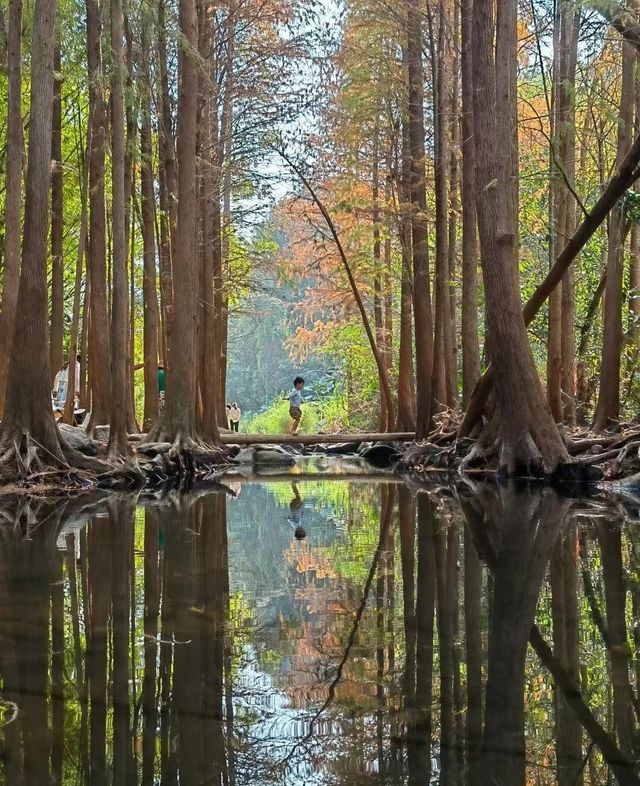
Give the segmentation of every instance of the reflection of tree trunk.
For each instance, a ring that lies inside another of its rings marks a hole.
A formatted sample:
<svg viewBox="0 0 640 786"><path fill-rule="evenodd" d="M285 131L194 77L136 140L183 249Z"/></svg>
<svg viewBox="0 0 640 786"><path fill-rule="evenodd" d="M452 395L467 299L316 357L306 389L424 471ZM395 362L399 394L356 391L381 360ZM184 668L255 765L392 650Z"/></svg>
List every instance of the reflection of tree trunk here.
<svg viewBox="0 0 640 786"><path fill-rule="evenodd" d="M415 618L415 559L414 555L415 547L415 520L416 510L414 497L410 491L404 484L399 487L399 523L402 575L403 614L405 646L405 668L403 688L404 704L407 716L410 716L415 698L416 635Z"/></svg>
<svg viewBox="0 0 640 786"><path fill-rule="evenodd" d="M161 564L161 574L163 578L161 613L160 656L159 668L160 676L160 747L161 781L162 786L176 783L176 752L170 741L172 726L175 720L171 705L171 674L173 659L173 648L171 644L174 633L174 621L173 602L171 597L167 595L168 572L170 567L163 553ZM165 517L159 517L159 538L165 536L167 522Z"/></svg>
<svg viewBox="0 0 640 786"><path fill-rule="evenodd" d="M192 504L179 502L175 507L163 512L160 520L166 539L166 572L165 599L172 604L173 630L176 643L174 649L173 680L171 697L175 716L175 729L172 722L172 745L176 747L177 762L180 783L190 784L198 783L198 774L202 772L202 746L201 723L203 684L203 667L198 620L203 614L198 597L195 545L199 542L196 510Z"/></svg>
<svg viewBox="0 0 640 786"><path fill-rule="evenodd" d="M554 653L576 684L579 684L577 576L575 560L577 536L575 525L558 537L551 559L550 576L552 603ZM582 731L580 725L560 692L556 686L555 697L555 721L556 743L557 777L559 786L579 786L582 782Z"/></svg>
<svg viewBox="0 0 640 786"><path fill-rule="evenodd" d="M65 651L64 618L63 560L61 552L57 551L51 556L51 642L51 719L52 734L51 757L51 771L52 783L58 786L62 784L62 772L64 753L64 657Z"/></svg>
<svg viewBox="0 0 640 786"><path fill-rule="evenodd" d="M481 626L482 566L474 545L467 531L465 531L464 556L464 606L467 682L466 746L468 766L467 771L467 785L472 786L480 782L480 753L482 737L482 647Z"/></svg>
<svg viewBox="0 0 640 786"><path fill-rule="evenodd" d="M150 510L145 510L144 567L144 673L142 691L143 730L142 751L142 786L152 786L154 779L155 750L157 717L156 695L158 618L159 610L159 573L158 558L159 554L158 543L159 530L157 518Z"/></svg>
<svg viewBox="0 0 640 786"><path fill-rule="evenodd" d="M89 528L88 545L88 582L90 606L90 621L88 633L88 645L86 657L90 707L90 786L107 786L106 758L107 680L107 627L111 596L111 563L110 530L105 519L94 519Z"/></svg>
<svg viewBox="0 0 640 786"><path fill-rule="evenodd" d="M625 613L626 593L623 573L621 535L618 525L598 522L597 529L601 553L605 598L607 626L609 637L608 647L611 667L611 679L613 690L613 706L616 731L622 749L629 752L637 750L637 735L634 728L633 695L629 677L629 669L631 657L627 636Z"/></svg>
<svg viewBox="0 0 640 786"><path fill-rule="evenodd" d="M17 666L17 654L16 627L22 623L19 607L14 604L10 595L10 570L14 561L7 555L2 554L0 561L0 640L3 644L0 648L0 672L2 676L3 698L8 702L19 702L19 686ZM23 786L23 752L21 744L20 721L16 720L3 726L3 769L8 783Z"/></svg>
<svg viewBox="0 0 640 786"><path fill-rule="evenodd" d="M70 612L73 636L74 660L77 690L81 716L79 741L80 769L84 778L88 781L89 764L87 726L87 702L86 679L80 634L77 574L76 569L76 537L83 537L80 535L68 535L66 539L66 551L65 555L67 578L69 590ZM85 627L89 626L89 618L85 617Z"/></svg>
<svg viewBox="0 0 640 786"><path fill-rule="evenodd" d="M376 592L376 727L376 744L378 763L378 771L384 780L385 774L384 740L385 692L384 684L385 662L385 584L388 551L388 532L381 555L379 568L377 573ZM382 487L380 491L381 497L381 509L388 504L388 487Z"/></svg>
<svg viewBox="0 0 640 786"><path fill-rule="evenodd" d="M227 781L226 761L224 746L222 709L224 686L223 676L224 668L224 641L226 622L226 592L228 584L228 569L226 545L226 497L219 493L203 499L203 518L201 531L200 556L202 563L199 573L201 586L199 594L203 601L202 636L204 695L204 716L206 720L205 743L204 747L206 756L205 766L213 784L219 784Z"/></svg>
<svg viewBox="0 0 640 786"><path fill-rule="evenodd" d="M443 516L439 516L434 522L434 537L435 570L437 591L437 621L439 652L440 680L440 721L441 785L446 786L455 782L455 774L453 770L453 747L454 737L453 714L453 647L452 604L453 598L449 595L447 535L448 520Z"/></svg>
<svg viewBox="0 0 640 786"><path fill-rule="evenodd" d="M55 543L47 545L40 533L36 533L32 540L18 540L11 555L7 555L11 560L9 587L10 602L14 605L20 622L16 628L15 640L20 691L19 705L23 740L25 782L27 786L49 783L49 760L50 748L48 714L49 610L50 559L53 555ZM49 520L49 524L55 533L55 523Z"/></svg>
<svg viewBox="0 0 640 786"><path fill-rule="evenodd" d="M113 730L113 786L127 786L127 775L131 759L131 744L128 655L129 649L130 573L133 514L133 508L129 500L123 503L110 504L110 522L112 534L112 563L113 567L112 598L113 609L112 616L112 676Z"/></svg>
<svg viewBox="0 0 640 786"><path fill-rule="evenodd" d="M485 723L483 743L483 779L486 784L525 783L524 697L524 671L526 652L540 589L557 530L563 515L558 499L552 491L537 497L509 487L502 494L502 509L499 518L500 545L495 562L495 582L492 605L488 655L488 674L486 690ZM468 516L469 523L474 529L474 537L482 539L488 535L477 526L481 519Z"/></svg>
<svg viewBox="0 0 640 786"><path fill-rule="evenodd" d="M419 494L418 499L418 536L416 606L415 618L416 624L416 683L415 706L408 730L408 740L409 784L428 783L431 773L431 750L433 671L433 646L435 590L435 568L433 534L433 503L426 494Z"/></svg>

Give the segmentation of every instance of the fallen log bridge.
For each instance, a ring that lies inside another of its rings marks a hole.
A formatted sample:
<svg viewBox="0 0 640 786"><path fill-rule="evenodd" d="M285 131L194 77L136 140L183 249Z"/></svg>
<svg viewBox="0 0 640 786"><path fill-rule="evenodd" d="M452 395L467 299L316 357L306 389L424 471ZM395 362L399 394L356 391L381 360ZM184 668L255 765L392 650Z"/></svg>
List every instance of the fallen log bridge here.
<svg viewBox="0 0 640 786"><path fill-rule="evenodd" d="M220 435L222 444L246 446L266 444L273 445L314 445L381 442L411 442L415 440L415 433L411 432L383 433L300 434L295 435L287 434L274 435L256 434L245 434L229 432L225 432Z"/></svg>

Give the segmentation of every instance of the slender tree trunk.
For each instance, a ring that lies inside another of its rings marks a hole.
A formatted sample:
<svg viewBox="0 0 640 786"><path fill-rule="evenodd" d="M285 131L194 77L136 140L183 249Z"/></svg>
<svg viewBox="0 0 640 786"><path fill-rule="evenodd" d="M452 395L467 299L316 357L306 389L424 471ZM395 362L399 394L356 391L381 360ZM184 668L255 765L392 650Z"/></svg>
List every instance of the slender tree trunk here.
<svg viewBox="0 0 640 786"><path fill-rule="evenodd" d="M620 362L622 346L622 299L625 222L622 205L618 203L614 208L609 221L607 271L604 298L604 315L602 357L600 368L600 386L594 421L594 430L603 430L610 422L619 420L620 414ZM623 47L622 87L618 120L618 143L615 163L618 168L630 148L634 104L633 100L635 53L634 47L625 41Z"/></svg>
<svg viewBox="0 0 640 786"><path fill-rule="evenodd" d="M159 410L159 402L157 378L158 352L158 311L156 271L154 188L151 113L151 90L148 52L151 41L150 19L142 19L141 75L143 96L142 119L140 134L141 156L141 198L143 257L143 301L144 305L143 326L144 361L144 430L148 431L157 418Z"/></svg>
<svg viewBox="0 0 640 786"><path fill-rule="evenodd" d="M216 298L216 282L221 285L222 268L220 263L221 251L219 199L219 169L217 165L217 119L216 98L212 85L204 84L202 88L200 129L202 133L200 159L202 168L200 206L201 228L201 245L199 251L200 275L200 296L198 306L199 330L200 397L202 404L201 431L205 441L218 441L218 419L220 411L219 392L219 369L221 357L221 339L216 305L221 306L221 297ZM213 52L214 21L207 9L202 9L201 22L202 27L200 50L202 58L211 59Z"/></svg>
<svg viewBox="0 0 640 786"><path fill-rule="evenodd" d="M399 350L398 385L398 406L397 429L404 431L415 430L415 399L413 366L412 271L411 220L408 208L410 201L410 155L408 125L406 117L402 125L402 174L398 188L400 199L400 240L402 259Z"/></svg>
<svg viewBox="0 0 640 786"><path fill-rule="evenodd" d="M448 255L448 186L447 173L449 165L449 149L446 128L446 111L445 86L448 79L445 48L445 30L446 24L444 4L438 3L438 19L434 18L434 12L429 12L430 46L435 105L434 138L435 243L435 292L434 347L432 377L432 392L431 415L448 406L448 395L446 373L447 358L450 353L448 322L449 318Z"/></svg>
<svg viewBox="0 0 640 786"><path fill-rule="evenodd" d="M83 264L86 253L87 239L87 189L88 167L90 153L88 149L84 157L81 184L81 211L75 274L71 329L70 330L68 375L68 393L64 408L63 419L68 424L73 423L75 406L75 391L80 385L80 380L76 380L76 360L79 348L79 329ZM86 358L83 354L81 368L86 365ZM85 322L87 316L85 309Z"/></svg>
<svg viewBox="0 0 640 786"><path fill-rule="evenodd" d="M566 200L564 238L569 239L575 230L576 216L576 204L571 189L575 188L576 164L576 134L575 95L577 52L581 18L581 12L571 0L567 0L562 6L563 21L562 28L563 35L567 40L567 65L562 88L564 96L562 122L562 143L561 156L564 162L566 176L568 184L565 188L565 196ZM564 418L574 425L576 421L576 386L577 382L576 367L575 327L576 313L574 270L570 267L563 278L562 289L561 387L563 395Z"/></svg>
<svg viewBox="0 0 640 786"><path fill-rule="evenodd" d="M127 376L128 350L127 334L128 316L126 222L125 193L125 119L124 96L125 64L123 42L124 38L122 0L111 0L111 44L113 60L111 82L112 181L113 273L111 327L111 377L112 381L110 435L108 451L111 458L125 456L131 451L127 438L127 401L128 397Z"/></svg>
<svg viewBox="0 0 640 786"><path fill-rule="evenodd" d="M427 234L424 111L424 80L422 56L422 30L421 3L417 0L407 0L407 55L408 89L409 139L411 165L410 194L412 209L413 292L416 362L416 436L420 439L425 437L429 429L431 400L431 378L433 363L433 327L432 322Z"/></svg>
<svg viewBox="0 0 640 786"><path fill-rule="evenodd" d="M458 368L456 283L457 275L456 271L458 255L458 218L460 211L459 193L460 181L458 154L461 145L460 132L459 102L460 98L460 64L459 60L460 18L461 10L458 3L454 4L453 33L449 48L453 50L450 56L452 61L451 110L448 127L451 138L449 172L448 257L447 291L449 306L449 314L445 324L448 334L448 353L446 357L447 390L448 406L455 409L458 405Z"/></svg>
<svg viewBox="0 0 640 786"><path fill-rule="evenodd" d="M89 208L90 212L88 269L90 284L90 314L88 344L89 377L91 389L91 426L109 423L111 391L111 372L107 288L105 207L105 194L104 173L106 114L102 86L103 77L101 47L101 14L98 0L86 0L87 26L87 57L89 84L90 116L90 145Z"/></svg>
<svg viewBox="0 0 640 786"><path fill-rule="evenodd" d="M379 122L376 121L374 132L373 147L372 178L372 213L373 235L373 265L374 319L377 345L384 355L384 344L382 300L381 266L382 260L382 247L380 227L379 182L379 141L380 137ZM386 409L386 403L382 384L379 377L379 427L381 431L385 431L388 415Z"/></svg>
<svg viewBox="0 0 640 786"><path fill-rule="evenodd" d="M56 42L54 58L54 95L51 152L52 163L51 186L51 261L52 271L50 349L51 385L56 373L63 366L64 318L63 222L63 177L62 154L62 88L60 43Z"/></svg>
<svg viewBox="0 0 640 786"><path fill-rule="evenodd" d="M168 270L165 275L172 269L175 250L175 239L177 216L177 178L176 157L173 124L173 110L169 85L165 16L165 0L158 0L157 21L158 58L160 77L160 101L161 109L160 134L160 149L166 199L166 210L168 234L168 253L166 263ZM168 332L170 332L173 312L173 301L172 290L166 282L165 287L165 304Z"/></svg>
<svg viewBox="0 0 640 786"><path fill-rule="evenodd" d="M8 74L6 177L5 187L5 228L2 285L2 299L0 309L0 419L4 411L7 376L17 310L18 292L20 280L20 245L22 185L23 134L21 107L22 74L21 61L22 19L22 0L11 0L9 7L8 41L7 52Z"/></svg>
<svg viewBox="0 0 640 786"><path fill-rule="evenodd" d="M472 52L473 30L473 0L463 0L461 12L462 56L462 230L462 359L463 406L468 405L473 389L480 374L480 363L478 337L478 293L477 258L478 254L475 199L475 154L473 108L473 65Z"/></svg>

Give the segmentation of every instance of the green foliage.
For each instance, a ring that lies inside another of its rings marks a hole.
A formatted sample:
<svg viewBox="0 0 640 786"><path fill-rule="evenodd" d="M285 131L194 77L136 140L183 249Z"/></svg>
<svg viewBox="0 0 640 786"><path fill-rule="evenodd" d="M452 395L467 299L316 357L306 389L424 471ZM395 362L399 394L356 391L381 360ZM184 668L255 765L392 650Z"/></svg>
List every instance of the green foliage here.
<svg viewBox="0 0 640 786"><path fill-rule="evenodd" d="M300 431L308 433L315 433L325 431L333 432L347 429L350 426L346 395L335 392L326 399L314 401L306 401L303 405L303 416L300 426ZM249 433L277 434L286 433L290 430L291 422L288 399L283 392L266 410L248 419L243 425L243 430Z"/></svg>

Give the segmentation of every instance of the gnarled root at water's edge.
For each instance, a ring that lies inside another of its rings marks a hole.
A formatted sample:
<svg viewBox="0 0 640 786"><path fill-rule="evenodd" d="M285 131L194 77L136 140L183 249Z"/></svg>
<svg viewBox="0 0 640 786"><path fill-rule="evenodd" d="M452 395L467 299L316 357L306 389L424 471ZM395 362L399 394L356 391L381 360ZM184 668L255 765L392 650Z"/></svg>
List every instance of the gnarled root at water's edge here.
<svg viewBox="0 0 640 786"><path fill-rule="evenodd" d="M0 442L0 485L11 483L31 490L56 489L63 494L74 488L88 488L92 486L96 473L106 470L107 464L86 456L68 446L59 435L57 443L48 447L36 440L30 432L16 430L14 433L5 431Z"/></svg>
<svg viewBox="0 0 640 786"><path fill-rule="evenodd" d="M616 480L640 472L640 424L620 425L615 433L596 435L575 429L563 434L564 450L558 455L556 440L547 442L544 434L533 435L526 428L510 430L506 437L502 433L498 419L495 414L491 418L483 419L481 428L476 428L472 434L463 438L450 434L446 438L439 432L421 443L414 443L405 447L400 469L421 476L435 471L495 475L504 478L534 478L554 483L590 483L602 480Z"/></svg>

